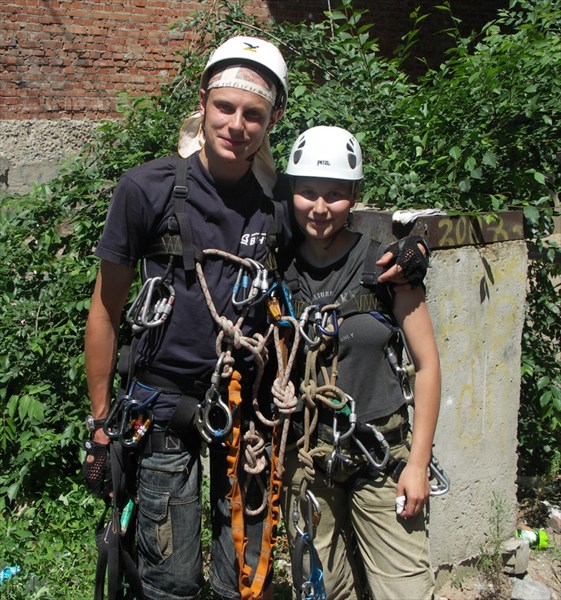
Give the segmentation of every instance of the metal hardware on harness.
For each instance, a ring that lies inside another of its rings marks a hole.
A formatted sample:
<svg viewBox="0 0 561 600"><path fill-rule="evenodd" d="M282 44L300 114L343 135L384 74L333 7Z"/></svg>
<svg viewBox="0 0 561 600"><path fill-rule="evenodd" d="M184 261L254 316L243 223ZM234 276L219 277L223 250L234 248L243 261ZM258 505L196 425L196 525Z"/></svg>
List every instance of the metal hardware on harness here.
<svg viewBox="0 0 561 600"><path fill-rule="evenodd" d="M221 378L222 367L224 360L224 354L222 354L218 360L215 369L211 378L211 384L205 395L204 399L197 405L195 421L198 431L205 442L210 443L222 440L230 433L233 425L233 419L231 411L229 407L222 399L219 389ZM219 415L220 426L214 425L213 420Z"/></svg>
<svg viewBox="0 0 561 600"><path fill-rule="evenodd" d="M104 432L110 439L117 440L125 447L135 447L149 430L152 422L152 413L150 408L159 396L160 391L133 380L126 394L117 400L112 407L103 427ZM138 389L152 393L144 400L140 400L134 397Z"/></svg>
<svg viewBox="0 0 561 600"><path fill-rule="evenodd" d="M388 463L390 456L390 447L383 434L376 429L372 424L367 424L367 427L372 430L372 432L384 452L382 460L378 462L359 439L353 434L353 439L355 443L363 453L367 460L376 470L381 471Z"/></svg>
<svg viewBox="0 0 561 600"><path fill-rule="evenodd" d="M306 334L305 329L307 324L310 319L310 314L315 311L314 322L321 321L321 313L318 305L311 305L306 307L299 318L298 323L301 335L311 348L317 347L321 342L321 337L317 335L312 339Z"/></svg>
<svg viewBox="0 0 561 600"><path fill-rule="evenodd" d="M292 327L293 325L289 317L293 320L296 318L292 304L289 290L284 282L280 282L274 281L268 290L267 305L270 315L276 325ZM277 294L278 289L280 293L283 304L287 311L289 318L282 318L281 302Z"/></svg>
<svg viewBox="0 0 561 600"><path fill-rule="evenodd" d="M406 403L410 406L413 402L413 390L411 385L410 376L408 369L400 365L392 345L388 342L385 348L385 353L388 360L399 381ZM404 337L399 331L395 336L398 342L402 342L408 360L412 362Z"/></svg>
<svg viewBox="0 0 561 600"><path fill-rule="evenodd" d="M338 412L336 409L333 414L333 449L330 457L327 461L326 468L326 483L331 488L333 476L339 471L341 464L352 465L352 460L345 456L340 450L340 442L348 437L353 435L356 426L357 418L355 408L355 401L350 395L346 394L347 402L344 406L350 406L349 427L345 432L341 433L338 428Z"/></svg>
<svg viewBox="0 0 561 600"><path fill-rule="evenodd" d="M293 554L293 572L295 576L294 585L302 600L326 600L326 593L323 578L322 566L313 544L316 529L321 518L321 510L318 500L311 491L307 490L305 496L308 504L307 509L306 532L299 525L300 513L298 508L299 498L295 499L293 506L293 522L298 535ZM310 572L307 580L303 582L303 567L304 555L307 550L309 555L310 565Z"/></svg>
<svg viewBox="0 0 561 600"><path fill-rule="evenodd" d="M232 292L232 304L237 307L254 303L265 297L269 289L268 272L266 268L255 260L246 258L239 269L237 279Z"/></svg>
<svg viewBox="0 0 561 600"><path fill-rule="evenodd" d="M161 277L153 277L146 280L136 298L127 313L126 318L128 322L132 325L133 332L137 333L147 328L153 328L161 325L165 322L172 310L175 299L175 288Z"/></svg>
<svg viewBox="0 0 561 600"><path fill-rule="evenodd" d="M307 515L305 521L305 525L307 532L299 527L300 513L298 505L301 497L295 498L293 505L292 520L297 533L301 536L308 534L309 538L313 541L315 534L315 530L319 524L321 517L321 508L315 495L309 490L307 490L305 496L307 503Z"/></svg>
<svg viewBox="0 0 561 600"><path fill-rule="evenodd" d="M319 317L317 312L315 318L316 330L323 335L330 337L334 337L338 335L338 327L337 312L335 308L321 310L321 305L320 308ZM330 322L332 329L327 329Z"/></svg>
<svg viewBox="0 0 561 600"><path fill-rule="evenodd" d="M429 465L430 476L435 479L437 483L431 483L430 486L431 490L429 495L433 496L441 496L447 493L450 488L450 480L436 457L432 456Z"/></svg>

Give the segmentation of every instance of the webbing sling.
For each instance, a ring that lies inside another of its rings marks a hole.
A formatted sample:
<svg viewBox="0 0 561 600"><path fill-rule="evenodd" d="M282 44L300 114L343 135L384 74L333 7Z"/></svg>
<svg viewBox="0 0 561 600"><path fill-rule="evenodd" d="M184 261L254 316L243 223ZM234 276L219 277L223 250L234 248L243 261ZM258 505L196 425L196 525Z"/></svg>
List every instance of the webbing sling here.
<svg viewBox="0 0 561 600"><path fill-rule="evenodd" d="M105 577L107 573L107 582L108 600L142 600L144 597L140 578L132 551L135 533L134 520L131 520L125 533L121 534L121 511L126 501L128 492L126 482L127 473L131 466L127 464L130 458L127 451L123 449L119 442L111 441L110 446L111 467L113 486L113 496L111 501L110 518L106 524L104 514L96 530L96 540L98 548L98 557L96 569L94 600L104 600Z"/></svg>
<svg viewBox="0 0 561 600"><path fill-rule="evenodd" d="M230 504L232 529L232 533L239 571L239 589L242 600L258 600L262 597L268 573L272 567L273 559L272 550L276 542L276 532L280 517L279 505L280 499L281 481L277 475L278 463L278 427L273 431L272 450L270 470L270 496L267 515L263 522L262 542L259 561L251 580L252 568L245 562L245 553L247 544L242 493L238 475L239 462L241 453L241 408L242 398L241 394L240 373L233 371L229 387L229 401L233 416L233 423L228 448L227 462L228 466L228 476L233 483L228 497Z"/></svg>

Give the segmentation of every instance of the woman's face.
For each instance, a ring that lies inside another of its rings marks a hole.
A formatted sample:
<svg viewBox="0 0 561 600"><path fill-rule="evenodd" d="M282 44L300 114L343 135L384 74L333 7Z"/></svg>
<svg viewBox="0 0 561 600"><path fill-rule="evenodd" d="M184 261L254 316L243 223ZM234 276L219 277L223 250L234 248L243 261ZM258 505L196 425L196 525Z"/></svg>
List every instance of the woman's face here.
<svg viewBox="0 0 561 600"><path fill-rule="evenodd" d="M328 239L337 233L345 226L350 210L354 203L353 190L353 183L349 181L323 178L303 177L296 177L293 190L293 203L296 222L301 230L307 237L320 240Z"/></svg>

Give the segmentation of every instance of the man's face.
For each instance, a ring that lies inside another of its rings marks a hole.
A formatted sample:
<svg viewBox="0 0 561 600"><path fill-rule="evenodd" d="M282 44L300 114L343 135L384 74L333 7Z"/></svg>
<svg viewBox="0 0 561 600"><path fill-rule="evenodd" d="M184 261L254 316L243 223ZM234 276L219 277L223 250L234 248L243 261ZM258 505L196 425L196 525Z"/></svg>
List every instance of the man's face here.
<svg viewBox="0 0 561 600"><path fill-rule="evenodd" d="M209 170L214 171L228 166L237 174L239 170L243 175L249 168L251 158L259 149L267 132L280 116L281 111L273 111L271 104L264 98L252 92L229 87L200 91L200 110L203 115L205 132L205 146L201 155L202 161Z"/></svg>

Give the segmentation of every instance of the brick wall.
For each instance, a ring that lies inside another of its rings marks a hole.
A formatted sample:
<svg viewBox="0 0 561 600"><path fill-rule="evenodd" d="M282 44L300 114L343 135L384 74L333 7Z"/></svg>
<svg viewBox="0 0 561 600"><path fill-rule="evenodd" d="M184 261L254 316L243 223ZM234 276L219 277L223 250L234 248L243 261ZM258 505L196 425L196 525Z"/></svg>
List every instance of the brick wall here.
<svg viewBox="0 0 561 600"><path fill-rule="evenodd" d="M137 94L152 93L173 76L180 62L177 52L188 43L191 32L171 31L169 25L205 6L199 2L179 0L5 0L0 7L1 28L0 33L0 120L55 119L63 118L96 119L115 116L116 94L121 91ZM429 11L434 2L427 0L378 0L355 2L356 7L367 7L383 52L389 53L409 27L408 15L419 4ZM251 7L256 13L280 20L321 19L324 10L337 5L336 0L301 0L297 2L285 0L252 0ZM466 28L478 27L495 15L498 7L507 5L509 0L458 0L453 3L455 14L466 21ZM447 37L438 31L447 25L442 13L433 9L421 39L422 45L419 50L432 63L438 61L447 43ZM210 10L217 3L208 3Z"/></svg>

